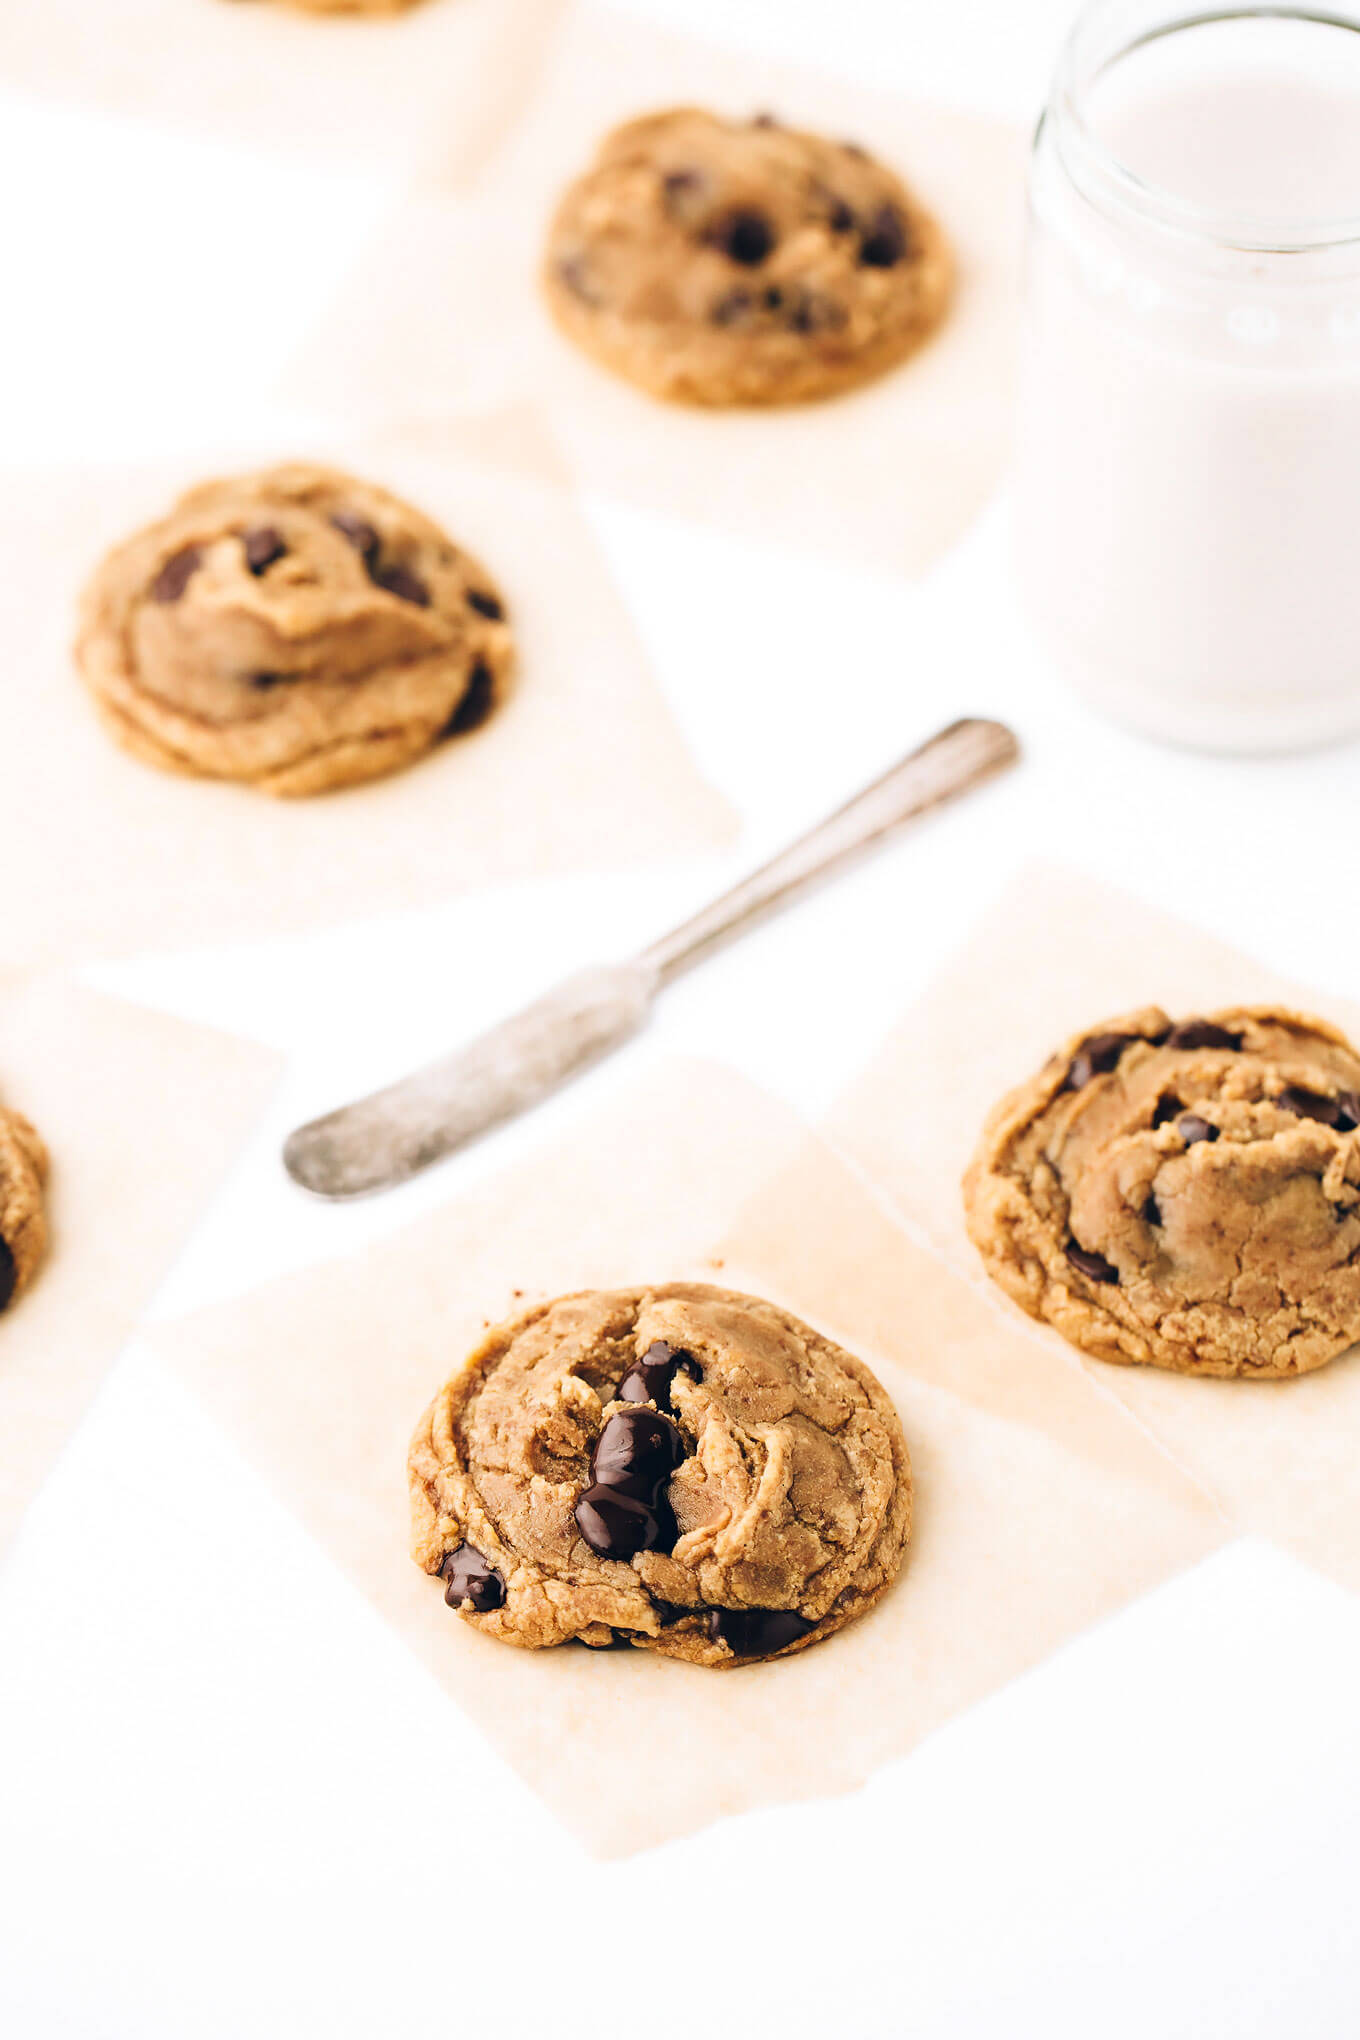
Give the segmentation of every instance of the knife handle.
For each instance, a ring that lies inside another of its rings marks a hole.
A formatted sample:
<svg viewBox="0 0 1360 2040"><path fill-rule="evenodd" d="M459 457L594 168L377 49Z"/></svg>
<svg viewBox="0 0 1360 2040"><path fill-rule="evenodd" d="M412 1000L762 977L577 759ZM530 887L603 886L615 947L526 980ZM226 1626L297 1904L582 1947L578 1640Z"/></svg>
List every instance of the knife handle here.
<svg viewBox="0 0 1360 2040"><path fill-rule="evenodd" d="M966 718L946 727L754 873L647 949L638 962L656 972L659 985L666 983L712 947L911 820L976 786L1017 759L1020 747L1013 733L999 722Z"/></svg>

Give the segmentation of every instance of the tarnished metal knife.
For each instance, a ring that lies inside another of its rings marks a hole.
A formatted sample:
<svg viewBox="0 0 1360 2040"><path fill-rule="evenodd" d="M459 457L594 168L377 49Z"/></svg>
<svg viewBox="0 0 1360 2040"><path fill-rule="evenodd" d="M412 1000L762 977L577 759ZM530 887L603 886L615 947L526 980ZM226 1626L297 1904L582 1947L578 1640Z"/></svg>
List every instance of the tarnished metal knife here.
<svg viewBox="0 0 1360 2040"><path fill-rule="evenodd" d="M975 787L1016 760L1020 749L1012 733L998 722L968 719L947 727L746 879L629 962L584 970L464 1047L378 1092L294 1130L284 1146L284 1163L296 1182L325 1199L348 1199L394 1186L542 1099L640 1030L658 991L717 944L922 813Z"/></svg>

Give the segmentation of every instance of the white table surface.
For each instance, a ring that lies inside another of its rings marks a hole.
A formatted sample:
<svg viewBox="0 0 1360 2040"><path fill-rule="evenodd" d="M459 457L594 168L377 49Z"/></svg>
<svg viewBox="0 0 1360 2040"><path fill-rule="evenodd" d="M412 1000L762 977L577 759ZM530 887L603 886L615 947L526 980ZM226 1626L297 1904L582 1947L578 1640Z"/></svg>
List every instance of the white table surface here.
<svg viewBox="0 0 1360 2040"><path fill-rule="evenodd" d="M1265 1545L1243 1541L1092 1633L845 1799L745 1817L626 1863L601 1867L561 1831L189 1401L134 1345L45 1490L0 1581L0 2031L16 2040L282 2040L399 2035L879 2035L1326 2040L1360 2031L1356 1938L1360 1609L1353 1599ZM1014 611L1003 499L924 586L827 571L600 501L590 509L693 747L747 822L733 857L633 876L516 885L456 907L283 944L124 963L90 981L275 1043L293 1059L276 1108L158 1298L156 1314L191 1308L393 1228L577 1118L643 1063L678 1052L717 1056L816 1116L1023 857L1054 854L1196 920L1325 988L1360 997L1354 924L1356 751L1245 764L1177 756L1104 728L1061 692ZM280 165L8 95L0 124L7 292L0 342L0 438L15 465L255 435L280 357L305 333L394 190L358 179L344 188ZM485 1023L578 961L614 953L653 931L948 716L976 708L1008 716L1029 748L1024 771L715 961L668 996L648 1036L569 1097L406 1192L350 1211L311 1206L282 1182L275 1151L286 1126ZM635 0L636 11L874 79L1030 118L1069 10L1064 0ZM276 417L281 445L307 421Z"/></svg>

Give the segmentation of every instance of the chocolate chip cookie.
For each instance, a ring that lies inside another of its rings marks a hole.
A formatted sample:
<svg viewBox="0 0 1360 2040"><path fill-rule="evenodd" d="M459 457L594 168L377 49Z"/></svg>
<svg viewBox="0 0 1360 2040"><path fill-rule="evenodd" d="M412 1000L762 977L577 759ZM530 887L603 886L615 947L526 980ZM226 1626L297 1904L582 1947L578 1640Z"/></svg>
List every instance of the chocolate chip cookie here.
<svg viewBox="0 0 1360 2040"><path fill-rule="evenodd" d="M1266 1008L1246 1008L1175 1020L1154 1006L1114 1020L1071 1042L996 1108L964 1180L968 1227L990 1273L1031 1316L1048 1320L1074 1344L1102 1358L1204 1375L1286 1377L1319 1368L1360 1338L1360 1055L1339 1032L1321 1020Z"/></svg>
<svg viewBox="0 0 1360 2040"><path fill-rule="evenodd" d="M897 1572L910 1528L912 1478L900 1423L885 1390L862 1363L769 1302L707 1286L678 1284L637 1291L585 1292L542 1305L492 1330L423 1416L409 1452L414 1559L444 1582L447 1604L492 1637L525 1647L632 1645L722 1669L794 1654L856 1619L882 1595Z"/></svg>
<svg viewBox="0 0 1360 2040"><path fill-rule="evenodd" d="M634 120L609 134L588 171L566 192L550 229L544 275L548 304L561 330L604 365L662 398L712 406L769 405L823 397L882 374L915 350L941 321L950 295L954 263L942 230L895 175L857 146L782 126L767 114L742 123L685 107Z"/></svg>
<svg viewBox="0 0 1360 2040"><path fill-rule="evenodd" d="M97 569L82 599L77 661L104 721L126 750L164 769L245 783L279 796L315 795L389 773L487 720L507 684L514 651L503 598L485 568L421 513L381 488L325 468L298 463L194 488L162 520L115 548Z"/></svg>
<svg viewBox="0 0 1360 2040"><path fill-rule="evenodd" d="M49 1169L46 1147L32 1125L20 1113L0 1104L0 1311L4 1311L33 1277L45 1253L48 1236L43 1189Z"/></svg>

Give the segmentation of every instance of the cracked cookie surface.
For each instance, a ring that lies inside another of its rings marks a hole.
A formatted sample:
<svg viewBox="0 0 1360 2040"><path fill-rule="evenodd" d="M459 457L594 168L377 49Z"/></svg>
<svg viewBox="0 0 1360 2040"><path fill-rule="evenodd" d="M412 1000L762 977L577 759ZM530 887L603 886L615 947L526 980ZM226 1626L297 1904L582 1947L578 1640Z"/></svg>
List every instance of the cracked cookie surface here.
<svg viewBox="0 0 1360 2040"><path fill-rule="evenodd" d="M505 690L514 655L503 599L487 570L428 518L385 490L328 468L298 462L196 487L181 498L168 516L119 545L102 561L83 594L76 657L102 718L124 749L167 770L246 783L279 796L312 795L388 774L485 721Z"/></svg>
<svg viewBox="0 0 1360 2040"><path fill-rule="evenodd" d="M32 1280L45 1254L48 1236L43 1189L49 1168L47 1149L34 1127L20 1113L0 1104L0 1311L4 1311Z"/></svg>
<svg viewBox="0 0 1360 2040"><path fill-rule="evenodd" d="M992 1276L1032 1316L1049 1321L1072 1343L1102 1358L1206 1375L1288 1377L1323 1366L1360 1338L1360 1054L1326 1022L1274 1008L1233 1009L1175 1021L1157 1007L1116 1018L1073 1040L994 1110L964 1181L968 1228Z"/></svg>
<svg viewBox="0 0 1360 2040"><path fill-rule="evenodd" d="M444 1582L447 1603L500 1641L527 1647L634 1645L719 1669L792 1654L826 1637L868 1609L893 1581L909 1534L912 1490L907 1448L892 1400L865 1365L769 1302L707 1286L680 1284L636 1291L584 1292L544 1304L491 1330L421 1418L409 1457L415 1561Z"/></svg>
<svg viewBox="0 0 1360 2040"><path fill-rule="evenodd" d="M634 120L607 136L590 168L564 195L550 229L543 277L549 306L560 329L605 366L662 398L711 406L776 404L819 398L875 377L900 363L934 331L948 306L954 263L943 231L894 174L855 145L782 126L767 115L741 123L683 107Z"/></svg>

